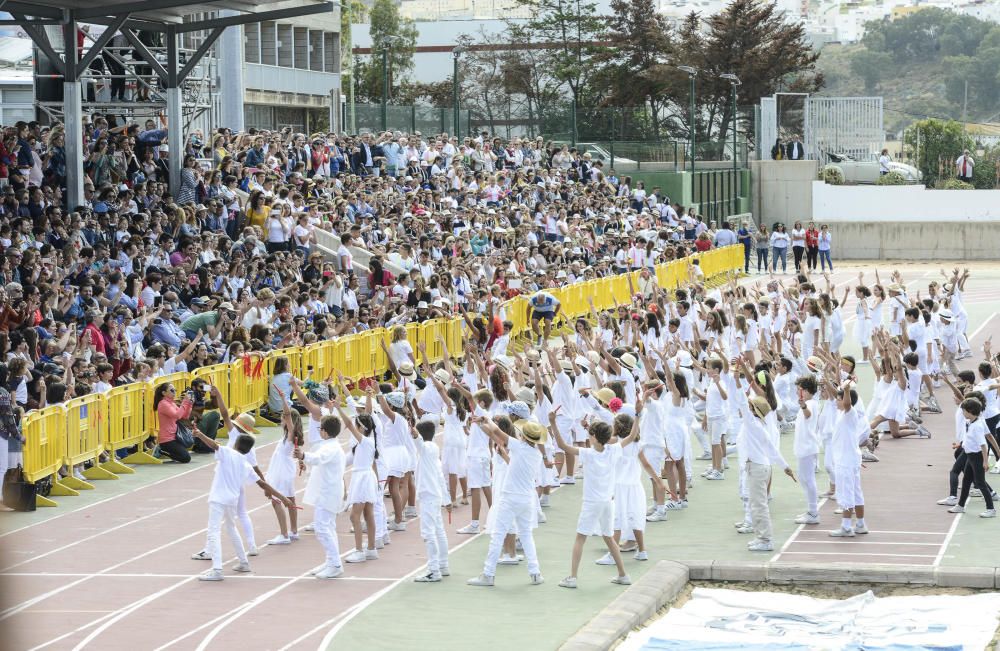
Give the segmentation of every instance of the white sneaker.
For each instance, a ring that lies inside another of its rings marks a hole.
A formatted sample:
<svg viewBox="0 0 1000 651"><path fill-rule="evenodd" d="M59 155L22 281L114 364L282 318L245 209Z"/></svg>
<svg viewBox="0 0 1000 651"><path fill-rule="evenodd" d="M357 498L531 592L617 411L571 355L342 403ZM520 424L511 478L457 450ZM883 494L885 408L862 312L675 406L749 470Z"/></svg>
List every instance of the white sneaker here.
<svg viewBox="0 0 1000 651"><path fill-rule="evenodd" d="M625 574L626 575L617 576L611 579L611 583L622 585L631 585L632 583L629 575Z"/></svg>
<svg viewBox="0 0 1000 651"><path fill-rule="evenodd" d="M844 509L837 507L834 511L835 514L840 515L844 513Z"/></svg>
<svg viewBox="0 0 1000 651"><path fill-rule="evenodd" d="M725 478L724 473L717 470L713 470L710 474L706 476L706 479L714 481L717 480L724 480Z"/></svg>
<svg viewBox="0 0 1000 651"><path fill-rule="evenodd" d="M406 522L404 521L397 523L393 521L386 525L389 531L406 531Z"/></svg>
<svg viewBox="0 0 1000 651"><path fill-rule="evenodd" d="M748 551L773 551L773 545L770 541L760 540L755 540L748 545Z"/></svg>
<svg viewBox="0 0 1000 651"><path fill-rule="evenodd" d="M498 561L498 564L503 565L516 565L520 562L516 556L502 555Z"/></svg>
<svg viewBox="0 0 1000 651"><path fill-rule="evenodd" d="M439 572L442 576L443 577L447 577L451 575L449 566L447 565L443 565L439 567Z"/></svg>
<svg viewBox="0 0 1000 651"><path fill-rule="evenodd" d="M540 574L530 574L530 585L539 585L544 583L544 577Z"/></svg>
<svg viewBox="0 0 1000 651"><path fill-rule="evenodd" d="M636 551L633 558L638 561L648 561L648 552L644 551Z"/></svg>
<svg viewBox="0 0 1000 651"><path fill-rule="evenodd" d="M216 569L211 569L199 575L198 579L201 581L220 581L224 580L222 570Z"/></svg>
<svg viewBox="0 0 1000 651"><path fill-rule="evenodd" d="M300 539L300 535L296 532L293 532L289 534L289 538L292 542L296 541Z"/></svg>
<svg viewBox="0 0 1000 651"><path fill-rule="evenodd" d="M301 528L303 532L313 532L315 531L315 527L314 523L310 523Z"/></svg>
<svg viewBox="0 0 1000 651"><path fill-rule="evenodd" d="M327 566L315 574L316 579L329 579L336 578L344 574L343 566Z"/></svg>
<svg viewBox="0 0 1000 651"><path fill-rule="evenodd" d="M259 555L259 549L255 546L254 546L247 550L247 556L254 557Z"/></svg>
<svg viewBox="0 0 1000 651"><path fill-rule="evenodd" d="M996 509L989 509L979 514L979 518L996 518Z"/></svg>
<svg viewBox="0 0 1000 651"><path fill-rule="evenodd" d="M383 538L376 538L375 545L376 550L384 548L385 544L384 543Z"/></svg>
<svg viewBox="0 0 1000 651"><path fill-rule="evenodd" d="M667 510L679 510L684 508L681 502L679 501L670 500L665 503L664 508Z"/></svg>
<svg viewBox="0 0 1000 651"><path fill-rule="evenodd" d="M266 545L286 545L291 543L291 538L279 534L279 535L266 542Z"/></svg>
<svg viewBox="0 0 1000 651"><path fill-rule="evenodd" d="M868 534L869 532L866 525L855 525L854 530L855 534L860 535Z"/></svg>
<svg viewBox="0 0 1000 651"><path fill-rule="evenodd" d="M941 505L948 506L952 506L957 505L959 499L955 496L949 496L945 498L937 501L936 504Z"/></svg>
<svg viewBox="0 0 1000 651"><path fill-rule="evenodd" d="M405 506L404 509L403 517L409 519L416 518L418 514L415 506Z"/></svg>
<svg viewBox="0 0 1000 651"><path fill-rule="evenodd" d="M608 566L616 564L610 552L607 552L606 554L595 561L595 564L600 565Z"/></svg>
<svg viewBox="0 0 1000 651"><path fill-rule="evenodd" d="M656 510L658 505L654 504L647 509L646 514L648 516L652 515Z"/></svg>
<svg viewBox="0 0 1000 651"><path fill-rule="evenodd" d="M699 474L702 478L706 477L713 472L714 472L714 468L709 468Z"/></svg>
<svg viewBox="0 0 1000 651"><path fill-rule="evenodd" d="M575 485L576 481L573 476L565 476L559 480L560 485Z"/></svg>
<svg viewBox="0 0 1000 651"><path fill-rule="evenodd" d="M873 463L874 462L879 462L879 458L873 453L867 450L862 450L862 461Z"/></svg>
<svg viewBox="0 0 1000 651"><path fill-rule="evenodd" d="M795 518L795 523L798 524L814 525L820 523L820 519L818 514L808 513L808 512L802 514Z"/></svg>
<svg viewBox="0 0 1000 651"><path fill-rule="evenodd" d="M471 523L457 530L457 533L462 534L478 534L480 530L480 526L477 522L476 524Z"/></svg>
<svg viewBox="0 0 1000 651"><path fill-rule="evenodd" d="M561 587L573 589L577 588L577 577L566 577L557 584Z"/></svg>
<svg viewBox="0 0 1000 651"><path fill-rule="evenodd" d="M191 558L195 560L205 560L209 561L212 560L210 555L207 551L203 550L198 552L191 555Z"/></svg>
<svg viewBox="0 0 1000 651"><path fill-rule="evenodd" d="M667 515L665 511L654 511L652 514L647 516L646 519L647 522L659 522L667 520Z"/></svg>
<svg viewBox="0 0 1000 651"><path fill-rule="evenodd" d="M965 507L957 504L948 509L948 513L954 513L958 514L965 513Z"/></svg>
<svg viewBox="0 0 1000 651"><path fill-rule="evenodd" d="M547 517L544 512L543 512L539 510L537 514L537 522L541 524L543 524L547 522Z"/></svg>
<svg viewBox="0 0 1000 651"><path fill-rule="evenodd" d="M697 457L696 456L696 460L711 460L712 458L711 452L703 452L702 454Z"/></svg>
<svg viewBox="0 0 1000 651"><path fill-rule="evenodd" d="M364 552L359 550L353 550L344 558L345 562L350 563L356 563L365 562L366 556Z"/></svg>
<svg viewBox="0 0 1000 651"><path fill-rule="evenodd" d="M847 529L841 527L837 529L829 532L829 536L834 537L855 537L855 532L853 528Z"/></svg>
<svg viewBox="0 0 1000 651"><path fill-rule="evenodd" d="M442 575L438 572L430 572L418 576L414 578L414 582L426 583L435 582L440 582L442 579Z"/></svg>
<svg viewBox="0 0 1000 651"><path fill-rule="evenodd" d="M729 468L729 464L727 459L725 456L722 461L723 466L723 470L727 470Z"/></svg>
<svg viewBox="0 0 1000 651"><path fill-rule="evenodd" d="M752 534L756 532L753 527L749 525L745 525L736 529L737 534Z"/></svg>
<svg viewBox="0 0 1000 651"><path fill-rule="evenodd" d="M922 425L918 425L916 429L919 437L928 439L932 438L932 434L926 427Z"/></svg>
<svg viewBox="0 0 1000 651"><path fill-rule="evenodd" d="M540 506L547 509L550 505L550 494L543 494L540 498Z"/></svg>
<svg viewBox="0 0 1000 651"><path fill-rule="evenodd" d="M1000 474L1000 461L999 461L991 467L989 471L992 474Z"/></svg>
<svg viewBox="0 0 1000 651"><path fill-rule="evenodd" d="M240 562L231 569L236 572L243 573L247 573L251 572L251 568L249 564L250 563Z"/></svg>
<svg viewBox="0 0 1000 651"><path fill-rule="evenodd" d="M378 553L377 549L368 549L364 550L365 558L367 560L376 560L380 557Z"/></svg>
<svg viewBox="0 0 1000 651"><path fill-rule="evenodd" d="M982 493L980 489L974 488L970 490L970 496L973 497L982 497Z"/></svg>
<svg viewBox="0 0 1000 651"><path fill-rule="evenodd" d="M483 574L481 574L477 577L472 579L467 580L467 585L474 586L479 586L490 587L494 586L494 577Z"/></svg>
<svg viewBox="0 0 1000 651"><path fill-rule="evenodd" d="M752 526L752 523L748 521L744 520L742 521L734 522L733 524L734 528L740 529L739 528Z"/></svg>
<svg viewBox="0 0 1000 651"><path fill-rule="evenodd" d="M387 531L384 535L381 540L384 546L391 544L391 538L389 532Z"/></svg>

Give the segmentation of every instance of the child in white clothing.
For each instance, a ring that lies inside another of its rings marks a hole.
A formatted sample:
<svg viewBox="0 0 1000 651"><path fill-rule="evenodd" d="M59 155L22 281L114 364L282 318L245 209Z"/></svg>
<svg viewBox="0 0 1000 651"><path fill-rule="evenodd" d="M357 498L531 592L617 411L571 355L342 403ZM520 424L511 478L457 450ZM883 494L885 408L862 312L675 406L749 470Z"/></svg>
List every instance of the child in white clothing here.
<svg viewBox="0 0 1000 651"><path fill-rule="evenodd" d="M615 483L615 470L622 452L622 446L633 442L638 433L638 425L634 423L630 435L618 443L610 444L613 429L604 422L592 423L588 432L590 448L581 448L567 444L559 433L555 413L550 413L550 426L559 446L567 456L581 456L587 471L585 478L583 500L577 526L577 533L572 553L571 573L559 583L560 587L577 588L577 574L585 542L588 537L594 535L601 536L614 560L618 573L611 581L621 585L631 585L631 580L626 572L619 548L613 537L613 523L614 505L612 501Z"/></svg>
<svg viewBox="0 0 1000 651"><path fill-rule="evenodd" d="M300 448L294 451L295 458L302 460L311 470L303 502L315 508L314 532L325 551L325 566L315 573L316 578L323 579L335 578L343 574L335 525L335 516L343 509L344 495L343 481L345 466L345 456L337 438L341 430L341 420L335 416L325 416L320 423L321 443L306 453Z"/></svg>
<svg viewBox="0 0 1000 651"><path fill-rule="evenodd" d="M244 485L254 480L256 475L246 456L253 448L254 440L251 435L242 433L236 437L232 447L223 447L194 427L193 433L202 443L214 451L217 463L209 496L209 519L207 531L208 542L207 547L213 567L198 578L203 581L220 581L224 579L222 571L221 530L224 525L236 552L239 562L233 569L238 572L251 572L250 565L236 526L236 507ZM255 481L268 498L278 499L291 508L289 500L278 493L261 478Z"/></svg>
<svg viewBox="0 0 1000 651"><path fill-rule="evenodd" d="M444 483L439 448L434 442L435 424L432 420L421 420L412 431L413 437L418 440L415 483L419 513L421 534L427 549L427 572L414 578L415 582L439 582L443 576L449 576L448 557L448 543L441 513L442 504L451 512L452 504L448 499L448 490Z"/></svg>

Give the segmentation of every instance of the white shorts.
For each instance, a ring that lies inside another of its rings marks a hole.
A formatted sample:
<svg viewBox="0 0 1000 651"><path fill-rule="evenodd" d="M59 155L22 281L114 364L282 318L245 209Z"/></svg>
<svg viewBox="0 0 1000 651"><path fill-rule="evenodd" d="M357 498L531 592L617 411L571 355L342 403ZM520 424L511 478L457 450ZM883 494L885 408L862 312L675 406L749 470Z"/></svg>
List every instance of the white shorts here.
<svg viewBox="0 0 1000 651"><path fill-rule="evenodd" d="M614 506L612 501L603 502L583 501L577 527L577 533L587 536L596 536L609 537L613 535L614 529Z"/></svg>
<svg viewBox="0 0 1000 651"><path fill-rule="evenodd" d="M654 470L659 475L662 471L666 457L664 448L657 446L648 446L642 448L641 451L643 455Z"/></svg>
<svg viewBox="0 0 1000 651"><path fill-rule="evenodd" d="M834 470L836 486L836 492L835 496L838 506L843 509L850 509L860 505L864 505L864 500L861 486L860 467L856 466L835 466Z"/></svg>
<svg viewBox="0 0 1000 651"><path fill-rule="evenodd" d="M924 376L930 374L930 370L929 361L925 352L922 354L918 353L918 368Z"/></svg>
<svg viewBox="0 0 1000 651"><path fill-rule="evenodd" d="M467 460L467 479L469 488L483 488L492 486L492 478L490 466L490 460L487 458L468 457Z"/></svg>
<svg viewBox="0 0 1000 651"><path fill-rule="evenodd" d="M614 508L614 529L621 531L645 531L645 524L646 494L641 484L618 484L615 489Z"/></svg>
<svg viewBox="0 0 1000 651"><path fill-rule="evenodd" d="M710 438L713 445L717 445L721 444L722 438L726 432L728 427L728 420L724 418L708 418L707 423L707 427Z"/></svg>

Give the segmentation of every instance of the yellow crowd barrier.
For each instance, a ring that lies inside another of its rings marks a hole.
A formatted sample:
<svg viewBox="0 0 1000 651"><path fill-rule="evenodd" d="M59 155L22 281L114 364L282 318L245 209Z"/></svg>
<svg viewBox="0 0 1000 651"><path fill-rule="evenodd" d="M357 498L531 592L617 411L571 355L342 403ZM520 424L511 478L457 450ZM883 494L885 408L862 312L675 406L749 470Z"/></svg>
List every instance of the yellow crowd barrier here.
<svg viewBox="0 0 1000 651"><path fill-rule="evenodd" d="M389 331L380 328L298 348L290 348L253 356L248 369L242 360L199 368L190 373L174 373L146 382L113 388L105 394L83 396L27 414L23 420L25 477L33 483L52 477L51 496L74 496L94 485L73 477L72 466L92 462L83 474L88 480L117 479L118 474L135 472L126 464L157 464L161 462L143 449L146 440L157 435L159 424L152 402L157 387L172 382L179 396L198 378L217 386L231 412L255 412L267 402L269 380L276 359L283 355L289 358L291 372L299 378L323 381L339 373L352 382L384 374L389 366L381 343L389 344ZM632 292L639 292L639 271L549 290L562 304L561 312L567 322L590 313L590 299L598 310L611 309L616 301L629 304ZM438 362L444 358L443 338L452 357L461 358L466 324L461 316L407 324L407 337L420 360L418 344L425 344L429 363ZM743 267L742 244L697 254L706 280ZM654 271L659 286L671 290L689 279L689 258L658 265ZM527 295L508 300L502 307L505 318L514 324L513 336L530 332ZM40 496L36 500L37 506L56 506L56 501ZM132 448L137 449L119 462L117 452ZM58 472L65 466L69 469L68 477L60 478ZM109 458L99 463L103 453Z"/></svg>

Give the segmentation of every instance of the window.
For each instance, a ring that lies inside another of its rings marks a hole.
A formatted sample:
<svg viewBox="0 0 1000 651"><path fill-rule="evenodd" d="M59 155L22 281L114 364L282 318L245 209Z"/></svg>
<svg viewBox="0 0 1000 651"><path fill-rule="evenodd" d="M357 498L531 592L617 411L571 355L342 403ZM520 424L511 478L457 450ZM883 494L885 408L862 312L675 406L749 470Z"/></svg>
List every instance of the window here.
<svg viewBox="0 0 1000 651"><path fill-rule="evenodd" d="M260 63L267 65L277 65L277 43L276 24L273 22L262 22L260 27L261 58Z"/></svg>
<svg viewBox="0 0 1000 651"><path fill-rule="evenodd" d="M261 25L258 23L244 25L245 62L249 63L260 63Z"/></svg>

